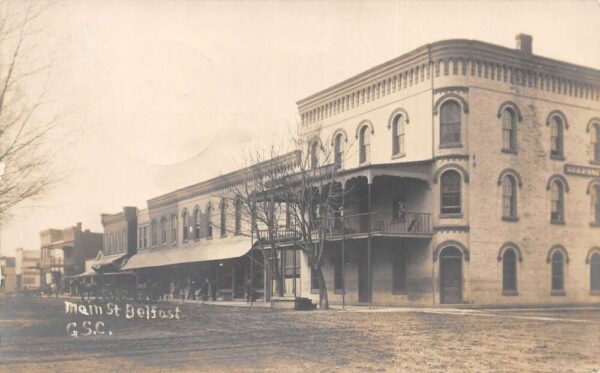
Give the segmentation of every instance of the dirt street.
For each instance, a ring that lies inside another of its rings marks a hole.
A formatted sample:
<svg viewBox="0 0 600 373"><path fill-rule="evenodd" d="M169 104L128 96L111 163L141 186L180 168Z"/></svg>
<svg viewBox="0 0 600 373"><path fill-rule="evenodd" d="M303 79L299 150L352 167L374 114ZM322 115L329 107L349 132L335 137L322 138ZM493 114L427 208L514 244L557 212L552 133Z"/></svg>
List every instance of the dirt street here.
<svg viewBox="0 0 600 373"><path fill-rule="evenodd" d="M0 371L18 372L129 371L133 372L178 371L313 371L464 372L521 371L544 372L600 372L600 310L581 310L534 312L512 311L365 309L296 312L189 304L179 305L181 318L148 319L147 309L131 319L124 317L125 305L121 305L120 317L106 314L107 307L103 304L103 314L91 316L66 314L64 301L59 299L21 298L5 298L0 307ZM97 329L98 334L74 337L74 329L81 335ZM160 304L158 308L175 310L176 304ZM67 330L67 325L74 322L78 325ZM81 323L91 321L86 330Z"/></svg>

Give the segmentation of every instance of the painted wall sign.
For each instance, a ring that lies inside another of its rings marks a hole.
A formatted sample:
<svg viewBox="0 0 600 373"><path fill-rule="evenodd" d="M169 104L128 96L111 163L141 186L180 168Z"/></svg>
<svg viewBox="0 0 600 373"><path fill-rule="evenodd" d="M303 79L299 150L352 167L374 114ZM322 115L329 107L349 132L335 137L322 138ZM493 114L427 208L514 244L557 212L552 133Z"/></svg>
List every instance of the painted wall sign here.
<svg viewBox="0 0 600 373"><path fill-rule="evenodd" d="M583 166L567 164L565 164L564 169L565 174L588 177L600 177L600 168Z"/></svg>

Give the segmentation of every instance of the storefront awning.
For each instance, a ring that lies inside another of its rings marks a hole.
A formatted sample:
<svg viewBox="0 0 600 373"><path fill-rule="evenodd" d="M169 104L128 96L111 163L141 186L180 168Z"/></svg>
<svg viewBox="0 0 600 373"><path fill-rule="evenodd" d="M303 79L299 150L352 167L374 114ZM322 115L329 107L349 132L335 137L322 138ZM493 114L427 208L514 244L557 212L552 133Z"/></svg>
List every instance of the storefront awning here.
<svg viewBox="0 0 600 373"><path fill-rule="evenodd" d="M124 253L119 253L121 254L105 255L100 255L92 262L91 267L91 268L95 270L99 270L103 268L104 267L111 265L116 264L121 260L128 254Z"/></svg>
<svg viewBox="0 0 600 373"><path fill-rule="evenodd" d="M252 247L250 238L243 236L234 236L236 237L208 240L204 240L197 242L188 243L177 247L166 247L154 249L146 249L131 257L122 268L122 270L128 270L188 263L228 259L241 257L250 251Z"/></svg>
<svg viewBox="0 0 600 373"><path fill-rule="evenodd" d="M93 277L97 276L97 273L95 272L85 272L80 274L68 276L64 276L65 279L74 279L88 277Z"/></svg>

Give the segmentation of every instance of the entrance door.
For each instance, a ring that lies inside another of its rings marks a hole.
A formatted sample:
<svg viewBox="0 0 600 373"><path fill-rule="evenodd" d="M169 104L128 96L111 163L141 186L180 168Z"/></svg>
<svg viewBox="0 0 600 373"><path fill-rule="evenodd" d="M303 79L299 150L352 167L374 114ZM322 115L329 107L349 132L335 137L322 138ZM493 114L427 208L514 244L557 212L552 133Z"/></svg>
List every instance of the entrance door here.
<svg viewBox="0 0 600 373"><path fill-rule="evenodd" d="M462 253L457 247L448 247L442 250L440 257L440 288L441 304L458 304L462 303Z"/></svg>
<svg viewBox="0 0 600 373"><path fill-rule="evenodd" d="M240 262L235 264L233 276L234 282L233 298L244 298L245 294L245 284L246 278L244 268L241 268Z"/></svg>
<svg viewBox="0 0 600 373"><path fill-rule="evenodd" d="M362 248L359 252L358 269L358 299L359 303L369 303L369 297L368 260L368 252Z"/></svg>

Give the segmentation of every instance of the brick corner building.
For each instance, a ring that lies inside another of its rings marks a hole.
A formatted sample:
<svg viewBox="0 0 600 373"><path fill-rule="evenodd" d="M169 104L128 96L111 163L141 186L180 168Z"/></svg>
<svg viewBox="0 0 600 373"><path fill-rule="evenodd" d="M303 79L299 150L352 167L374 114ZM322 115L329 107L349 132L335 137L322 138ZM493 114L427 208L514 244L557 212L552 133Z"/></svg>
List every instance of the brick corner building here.
<svg viewBox="0 0 600 373"><path fill-rule="evenodd" d="M319 143L332 147L335 154L345 154L340 173L344 186L352 191L343 208L346 222L345 259L341 262L339 241L333 241L324 267L331 303L339 302L393 305L469 304L478 305L582 304L600 302L600 71L534 55L531 35L516 35L516 50L473 40L448 40L428 44L297 102L304 133L320 133ZM309 267L302 266L302 294L315 293ZM367 225L361 224L359 214L368 214Z"/></svg>

